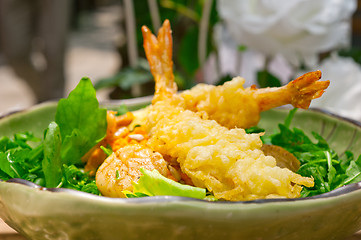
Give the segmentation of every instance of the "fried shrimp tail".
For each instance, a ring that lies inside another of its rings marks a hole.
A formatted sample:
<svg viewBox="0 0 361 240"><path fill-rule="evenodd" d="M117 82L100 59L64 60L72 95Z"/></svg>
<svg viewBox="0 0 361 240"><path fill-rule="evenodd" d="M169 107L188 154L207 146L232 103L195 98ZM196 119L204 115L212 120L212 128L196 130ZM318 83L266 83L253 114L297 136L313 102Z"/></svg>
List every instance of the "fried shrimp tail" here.
<svg viewBox="0 0 361 240"><path fill-rule="evenodd" d="M162 26L159 30L157 37L153 35L151 31L145 26L142 27L142 32L144 40L143 44L146 56L148 60L150 66L151 72L154 77L156 85L155 86L155 93L153 101L154 102L170 97L177 93L177 86L174 80L173 68L172 53L172 38L170 25L169 20L165 20Z"/></svg>
<svg viewBox="0 0 361 240"><path fill-rule="evenodd" d="M287 104L291 104L295 107L304 109L308 108L312 100L321 97L327 87L329 86L330 82L328 81L318 81L322 75L321 71L313 71L305 74L292 81L286 85L282 87L278 88L273 88L255 89L255 97L259 105L260 111L265 111L275 107L281 106Z"/></svg>
<svg viewBox="0 0 361 240"><path fill-rule="evenodd" d="M160 29L156 38L146 26L142 26L145 53L155 80L155 94L152 102L156 103L157 101L168 100L172 101L172 105L184 108L200 114L206 119L216 120L220 124L228 128L248 128L256 125L259 121L261 112L276 107L289 104L299 108L308 108L312 100L321 96L329 84L329 81L318 81L321 77L321 72L317 71L308 73L294 80L285 86L277 88L268 88L258 89L254 87L244 88L243 85L245 81L243 78L237 77L221 86L215 86L204 84L199 84L193 88L177 95L177 87L174 81L172 55L172 40L170 24L167 19Z"/></svg>
<svg viewBox="0 0 361 240"><path fill-rule="evenodd" d="M313 99L321 97L326 88L329 86L330 81L319 81L321 75L321 71L317 71L307 73L292 81L288 84L282 87L266 88L257 89L256 87L243 88L244 78L237 77L221 86L213 86L204 84L200 84L190 90L186 91L181 94L185 108L197 112L203 112L207 113L209 118L215 120L222 125L231 128L237 127L242 128L248 128L257 124L260 118L260 113L269 109L288 104L292 104L294 107L307 109Z"/></svg>

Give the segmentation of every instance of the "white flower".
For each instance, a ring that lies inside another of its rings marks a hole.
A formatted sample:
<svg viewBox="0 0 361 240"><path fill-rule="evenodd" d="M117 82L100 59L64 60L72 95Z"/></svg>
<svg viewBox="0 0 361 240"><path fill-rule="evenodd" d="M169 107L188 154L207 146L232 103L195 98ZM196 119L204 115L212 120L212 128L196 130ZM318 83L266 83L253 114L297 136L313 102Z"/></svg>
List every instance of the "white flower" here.
<svg viewBox="0 0 361 240"><path fill-rule="evenodd" d="M250 48L257 50L269 56L274 56L278 53L282 54L289 62L297 66L301 61L310 66L317 64L317 54L342 46L349 45L350 23L350 19L357 6L356 0L219 0L217 6L220 17L224 22L228 30L238 44L243 44Z"/></svg>
<svg viewBox="0 0 361 240"><path fill-rule="evenodd" d="M334 56L333 57L325 60L322 63L319 67L323 74L322 79L326 80L330 80L330 85L321 98L313 100L311 104L311 107L323 108L340 115L346 117L359 121L361 121L361 66L357 64L350 58Z"/></svg>

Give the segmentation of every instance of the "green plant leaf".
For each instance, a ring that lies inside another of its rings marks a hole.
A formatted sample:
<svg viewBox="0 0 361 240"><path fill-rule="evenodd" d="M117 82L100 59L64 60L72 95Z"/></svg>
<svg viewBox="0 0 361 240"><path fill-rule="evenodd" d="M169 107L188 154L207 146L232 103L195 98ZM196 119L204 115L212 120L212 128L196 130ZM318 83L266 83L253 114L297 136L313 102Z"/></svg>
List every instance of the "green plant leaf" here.
<svg viewBox="0 0 361 240"><path fill-rule="evenodd" d="M62 172L61 149L62 142L61 139L60 130L58 126L55 122L51 122L46 132L44 141L43 145L44 151L44 157L42 162L42 166L45 178L46 188L54 188L58 186L61 182L62 178Z"/></svg>
<svg viewBox="0 0 361 240"><path fill-rule="evenodd" d="M215 85L222 85L226 82L230 81L234 78L230 75L226 75L224 76L223 76L219 79Z"/></svg>
<svg viewBox="0 0 361 240"><path fill-rule="evenodd" d="M181 184L165 177L156 170L151 171L141 168L140 170L143 175L140 178L137 183L133 183L133 193L140 193L145 194L149 196L155 196L164 195L177 196L190 197L194 198L203 199L206 197L206 189L202 188L195 187L188 185Z"/></svg>
<svg viewBox="0 0 361 240"><path fill-rule="evenodd" d="M181 65L182 68L186 71L188 75L193 76L200 66L199 63L198 54L197 56L198 49L197 45L198 39L198 28L194 27L189 27L187 31L180 44L180 47L178 55L178 60Z"/></svg>
<svg viewBox="0 0 361 240"><path fill-rule="evenodd" d="M275 76L269 72L265 70L261 71L258 71L257 74L257 81L259 85L260 88L271 87L280 87L281 85L281 81Z"/></svg>
<svg viewBox="0 0 361 240"><path fill-rule="evenodd" d="M97 99L95 90L89 78L82 78L77 86L69 95L67 99L62 99L59 101L56 113L55 120L59 127L63 144L61 152L62 162L68 165L81 163L81 157L105 136L107 124L106 119L106 114L107 110L99 108L99 104Z"/></svg>

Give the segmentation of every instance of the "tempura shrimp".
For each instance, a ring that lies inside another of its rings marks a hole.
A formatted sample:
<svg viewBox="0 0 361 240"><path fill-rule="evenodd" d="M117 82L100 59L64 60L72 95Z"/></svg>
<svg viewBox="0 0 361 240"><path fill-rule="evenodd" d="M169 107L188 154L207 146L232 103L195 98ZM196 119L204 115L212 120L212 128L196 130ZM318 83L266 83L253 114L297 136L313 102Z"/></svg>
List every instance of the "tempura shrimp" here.
<svg viewBox="0 0 361 240"><path fill-rule="evenodd" d="M270 156L265 156L261 149L262 143L258 134L246 134L245 130L240 128L229 129L212 120L208 120L206 115L212 113L196 112L187 109L182 96L175 93L174 86L168 82L163 82L167 77L161 76L165 71L158 71L165 62L159 58L165 55L169 56L168 52L172 47L169 21L165 20L157 39L146 27L142 27L146 55L151 65L152 72L156 82L156 92L151 106L148 110L146 126L149 132L150 137L147 144L150 148L162 154L177 159L183 172L190 177L195 186L208 188L218 199L233 200L248 200L260 198L286 197L288 198L299 197L303 185L309 187L313 185L313 179L301 176L286 168L280 168L276 166L276 160ZM219 96L225 98L228 96Z"/></svg>
<svg viewBox="0 0 361 240"><path fill-rule="evenodd" d="M287 104L291 104L295 107L300 108L307 109L313 99L321 97L324 91L329 86L329 81L318 81L321 77L321 71L317 71L307 73L282 87L276 88L264 88L258 89L254 86L247 88L242 88L245 81L242 77L236 77L231 81L227 82L221 86L215 86L204 84L200 84L191 89L180 94L186 109L196 112L206 112L210 119L216 120L220 124L229 128L239 127L240 128L248 128L257 125L260 119L260 113L269 109Z"/></svg>
<svg viewBox="0 0 361 240"><path fill-rule="evenodd" d="M309 72L284 86L279 88L268 88L258 89L254 86L247 88L243 88L244 78L237 77L221 86L215 86L204 84L199 84L190 90L185 91L174 97L178 87L174 83L172 55L172 41L170 25L167 20L159 31L157 39L147 27L143 26L144 47L150 67L156 83L156 91L153 103L167 97L172 96L173 105L177 105L195 112L199 112L211 119L215 120L222 125L231 128L237 127L242 128L247 128L256 125L260 118L260 112L268 110L275 107L287 104L291 104L295 107L302 108L308 108L312 99L319 98L328 86L330 81L318 81L321 77L321 71Z"/></svg>

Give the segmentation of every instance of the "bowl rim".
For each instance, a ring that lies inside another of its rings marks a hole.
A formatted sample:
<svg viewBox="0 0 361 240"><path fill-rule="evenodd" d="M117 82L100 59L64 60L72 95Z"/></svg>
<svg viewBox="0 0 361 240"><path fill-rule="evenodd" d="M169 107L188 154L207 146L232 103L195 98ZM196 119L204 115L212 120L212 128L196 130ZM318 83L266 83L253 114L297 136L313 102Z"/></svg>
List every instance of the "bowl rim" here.
<svg viewBox="0 0 361 240"><path fill-rule="evenodd" d="M5 181L0 179L0 183L5 183L20 184L37 190L58 193L66 193L80 197L90 199L105 200L114 203L138 203L185 202L193 201L214 204L265 204L269 203L292 202L306 201L336 197L359 190L361 190L361 181L356 183L346 185L325 193L309 197L297 198L283 198L261 199L242 201L212 201L188 197L172 196L167 195L161 196L152 196L137 198L114 198L92 194L73 189L61 188L46 188L24 179L16 178ZM138 98L118 100L112 100L100 101L100 106L107 107L123 104L127 105L129 107L143 105L151 102L152 96L147 96ZM324 109L311 107L305 111L320 113L342 121L347 122L361 129L361 122L333 113L328 110ZM57 104L58 101L47 101L22 110L16 110L0 115L0 121L7 117L14 116L45 107ZM286 106L278 107L275 109L284 110L289 110L290 108Z"/></svg>
<svg viewBox="0 0 361 240"><path fill-rule="evenodd" d="M27 180L22 179L18 178L14 178L6 181L0 179L0 183L20 184L21 185L26 186L32 189L54 193L64 193L86 199L90 199L103 200L109 202L116 203L141 203L145 204L152 203L177 202L196 202L208 204L234 205L235 204L259 204L282 203L302 202L306 201L322 199L329 199L335 197L337 197L360 190L361 190L361 181L359 182L343 186L329 192L309 197L299 198L283 198L261 199L242 201L211 201L203 199L198 199L189 197L173 196L169 195L159 196L151 196L136 198L114 198L103 196L93 194L73 189L61 188L45 188Z"/></svg>

